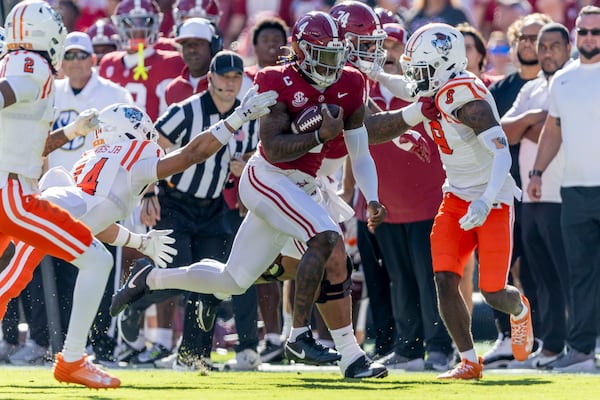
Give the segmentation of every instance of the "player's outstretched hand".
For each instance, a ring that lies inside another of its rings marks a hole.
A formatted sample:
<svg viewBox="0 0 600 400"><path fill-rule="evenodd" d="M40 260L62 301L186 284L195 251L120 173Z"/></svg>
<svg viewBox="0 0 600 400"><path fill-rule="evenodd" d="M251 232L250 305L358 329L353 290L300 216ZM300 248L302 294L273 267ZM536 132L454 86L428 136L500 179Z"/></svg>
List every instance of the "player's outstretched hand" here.
<svg viewBox="0 0 600 400"><path fill-rule="evenodd" d="M270 107L276 104L278 93L272 90L258 94L258 86L254 85L246 94L242 100L240 105L236 108L233 114L225 120L229 126L235 130L239 129L243 123L256 119L270 112Z"/></svg>
<svg viewBox="0 0 600 400"><path fill-rule="evenodd" d="M99 121L98 117L99 113L97 109L93 108L84 111L79 114L75 120L63 128L63 131L68 139L71 140L78 136L85 136L89 133L98 129L99 127Z"/></svg>
<svg viewBox="0 0 600 400"><path fill-rule="evenodd" d="M414 154L422 161L429 163L431 159L431 149L429 143L419 132L412 130L408 130L397 138L393 140L397 146L404 150Z"/></svg>
<svg viewBox="0 0 600 400"><path fill-rule="evenodd" d="M139 250L141 253L151 258L158 267L162 268L166 268L167 264L173 262L173 256L178 255L178 250L168 245L175 243L175 239L169 236L174 230L169 229L167 230L152 230L142 236L142 244Z"/></svg>
<svg viewBox="0 0 600 400"><path fill-rule="evenodd" d="M367 208L369 217L367 223L368 230L372 233L374 233L375 228L381 224L385 219L387 215L387 210L382 204L377 201L370 201Z"/></svg>
<svg viewBox="0 0 600 400"><path fill-rule="evenodd" d="M492 204L489 200L483 197L481 197L473 201L472 201L468 208L467 212L459 221L461 228L466 231L482 225L485 221L490 212Z"/></svg>

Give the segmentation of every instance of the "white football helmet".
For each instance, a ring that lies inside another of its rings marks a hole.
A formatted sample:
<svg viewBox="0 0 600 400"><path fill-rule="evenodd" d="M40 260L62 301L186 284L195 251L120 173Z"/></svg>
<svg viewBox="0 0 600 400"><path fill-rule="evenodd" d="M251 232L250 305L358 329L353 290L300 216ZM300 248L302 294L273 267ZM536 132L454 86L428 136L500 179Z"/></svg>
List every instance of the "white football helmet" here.
<svg viewBox="0 0 600 400"><path fill-rule="evenodd" d="M157 141L158 134L150 117L138 107L134 105L122 103L118 103L109 106L100 111L98 118L99 120L99 129L95 131L93 143L94 147L101 145L109 145L114 143L132 140L144 140Z"/></svg>
<svg viewBox="0 0 600 400"><path fill-rule="evenodd" d="M431 23L422 27L412 34L407 43L400 61L402 69L407 80L413 85L414 93L420 97L429 97L434 95L437 90L457 73L465 69L467 62L463 35L456 29L450 25L439 23Z"/></svg>
<svg viewBox="0 0 600 400"><path fill-rule="evenodd" d="M6 43L9 51L22 49L43 52L47 53L53 67L57 70L60 68L64 54L64 44L67 34L67 30L64 25L60 16L47 2L39 0L29 0L15 4L7 16L5 21L6 35Z"/></svg>

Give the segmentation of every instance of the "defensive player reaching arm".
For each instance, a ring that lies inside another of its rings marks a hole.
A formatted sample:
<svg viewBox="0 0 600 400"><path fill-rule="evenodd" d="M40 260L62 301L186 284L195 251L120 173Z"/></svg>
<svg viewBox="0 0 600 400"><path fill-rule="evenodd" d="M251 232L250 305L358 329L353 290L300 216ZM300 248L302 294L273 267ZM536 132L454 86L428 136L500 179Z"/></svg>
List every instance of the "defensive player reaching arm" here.
<svg viewBox="0 0 600 400"><path fill-rule="evenodd" d="M137 107L125 104L116 104L103 109L98 116L100 127L95 133L94 150L85 153L74 168L75 186L53 186L44 191L43 196L72 211L95 232L113 245L133 247L152 257L160 265L170 260L174 250L167 245L173 242L168 236L169 231L152 231L144 235L135 235L112 222L126 217L132 210L148 184L181 171L196 163L201 162L225 144L242 123L268 113L269 107L275 102L276 92L267 92L257 96L255 87L232 115L196 137L186 146L162 158L162 151L155 141L157 134L149 117ZM73 337L82 346L78 361L65 360L66 355L60 353L54 368L55 377L61 381L76 383L91 387L118 387L121 381L91 365L85 357L81 359L83 348L112 266L111 262L87 275L80 269L76 286L82 290L74 293L72 317L67 337ZM15 279L2 280L7 287L0 288L1 301L7 302L6 298L15 294L10 282L19 282L28 278L23 271L31 270L44 255L43 251L31 250L24 244L18 244L13 266L9 266L2 275L10 274ZM49 180L60 181L52 169L54 177Z"/></svg>
<svg viewBox="0 0 600 400"><path fill-rule="evenodd" d="M390 79L384 72L374 77L398 96L408 88L418 97L432 97L441 117L425 122L426 129L438 146L447 177L444 187L444 198L435 221L431 237L432 255L440 312L446 326L460 353L461 363L455 368L437 377L443 379L479 379L482 375L483 363L475 352L471 330L470 315L459 290L459 283L467 257L478 246L480 263L480 287L486 302L496 309L511 314L512 348L516 359L525 360L531 351L533 336L528 300L517 289L506 282L512 248L513 198L521 195L509 172L511 161L506 136L499 124L499 117L494 100L484 84L473 75L465 71L466 61L464 38L455 28L445 24L429 24L416 31L408 40L401 62L405 79Z"/></svg>

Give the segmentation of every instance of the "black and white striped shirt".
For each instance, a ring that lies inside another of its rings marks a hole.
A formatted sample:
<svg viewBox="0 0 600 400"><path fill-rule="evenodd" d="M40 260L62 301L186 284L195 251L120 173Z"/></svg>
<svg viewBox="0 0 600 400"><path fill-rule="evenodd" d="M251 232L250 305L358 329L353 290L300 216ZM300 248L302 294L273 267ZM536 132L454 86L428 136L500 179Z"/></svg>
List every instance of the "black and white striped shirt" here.
<svg viewBox="0 0 600 400"><path fill-rule="evenodd" d="M229 174L229 164L230 160L241 157L245 154L255 150L258 142L257 121L252 121L243 125L230 140L228 144L224 146L215 154L202 163L197 164L180 173L174 175L166 179L177 190L202 199L213 199L221 196ZM165 113L156 121L155 126L159 133L168 139L173 145L171 150L185 146L192 138L201 133L220 120L230 115L240 103L237 99L234 105L226 114L220 114L215 105L209 92L207 91L190 97L182 102L171 105Z"/></svg>

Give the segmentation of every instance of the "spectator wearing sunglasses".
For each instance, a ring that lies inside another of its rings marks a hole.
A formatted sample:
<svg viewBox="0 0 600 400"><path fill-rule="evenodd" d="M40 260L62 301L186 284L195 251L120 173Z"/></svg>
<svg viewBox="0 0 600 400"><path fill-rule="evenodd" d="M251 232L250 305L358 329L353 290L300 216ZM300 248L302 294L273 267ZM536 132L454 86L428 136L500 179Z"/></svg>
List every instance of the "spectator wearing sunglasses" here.
<svg viewBox="0 0 600 400"><path fill-rule="evenodd" d="M550 162L556 158L561 144L564 154L564 170L560 193L562 201L561 227L567 258L570 283L568 303L570 311L568 320L567 353L550 366L556 372L595 372L595 345L598 318L597 309L600 278L600 229L598 225L600 197L600 169L598 165L596 148L600 145L597 120L600 97L600 83L597 78L600 68L600 7L586 6L581 9L576 22L576 44L580 57L570 66L555 75L549 89L550 104L547 117L541 132L535 163L529 173L530 181L526 191L533 201L541 201L543 193L549 191L551 176L547 173Z"/></svg>

